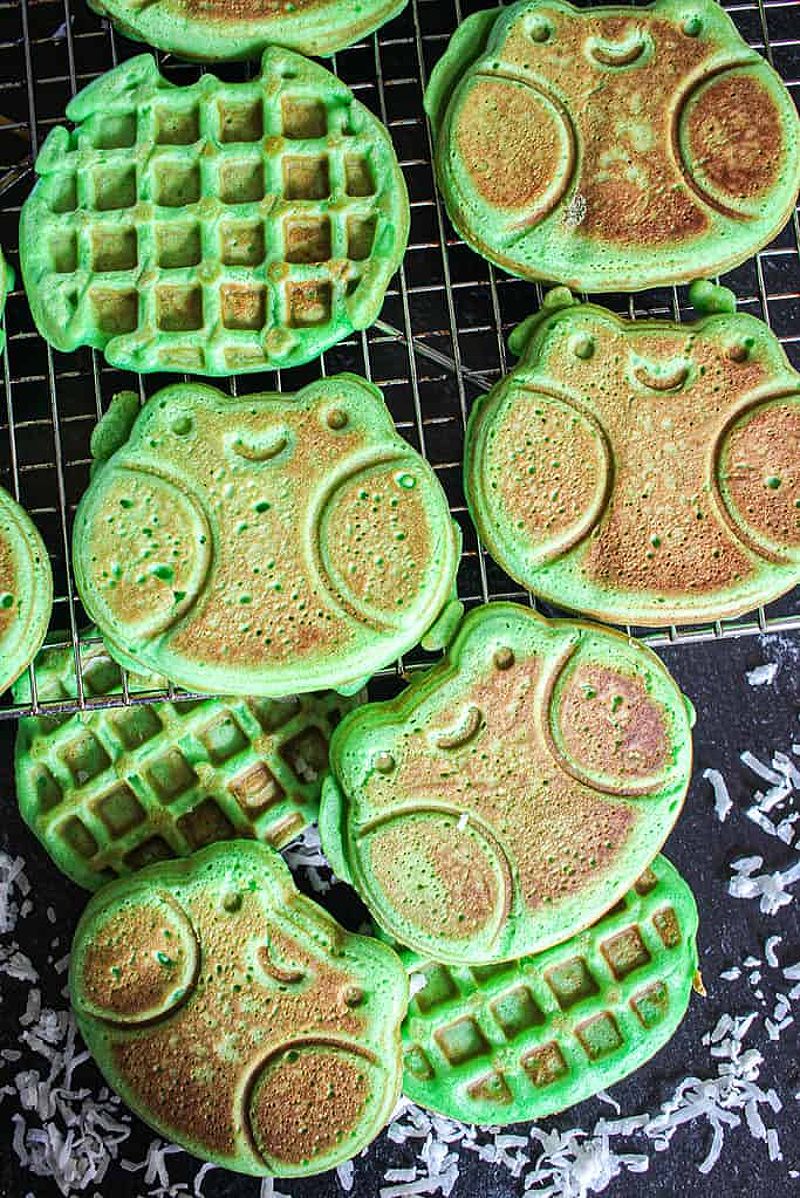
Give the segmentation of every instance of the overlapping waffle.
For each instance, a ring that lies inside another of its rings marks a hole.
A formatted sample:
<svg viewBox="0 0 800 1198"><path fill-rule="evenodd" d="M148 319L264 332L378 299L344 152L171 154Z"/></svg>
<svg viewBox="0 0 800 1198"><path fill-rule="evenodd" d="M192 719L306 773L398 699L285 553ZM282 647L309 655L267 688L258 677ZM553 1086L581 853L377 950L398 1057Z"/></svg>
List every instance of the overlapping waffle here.
<svg viewBox="0 0 800 1198"><path fill-rule="evenodd" d="M569 621L548 621L526 607L498 602L470 611L443 661L418 677L393 701L367 704L345 718L334 733L319 819L323 846L337 875L355 886L382 929L399 942L434 960L456 964L492 962L541 951L592 923L618 901L656 854L680 813L691 770L691 716L687 702L658 658L638 643L600 627Z"/></svg>
<svg viewBox="0 0 800 1198"><path fill-rule="evenodd" d="M544 311L512 336L512 347L523 355L520 364L473 408L465 445L465 487L472 516L490 552L508 573L528 589L554 604L612 622L645 625L704 622L734 616L777 598L800 581L800 381L772 330L751 315L726 311L684 326L665 321L629 322L596 305L578 305L557 291Z"/></svg>
<svg viewBox="0 0 800 1198"><path fill-rule="evenodd" d="M689 886L664 857L658 857L615 908L587 930L538 955L491 966L450 967L409 957L409 966L425 983L412 1000L403 1027L404 1093L414 1101L465 1122L498 1125L540 1118L571 1106L620 1080L643 1064L670 1039L686 1011L697 966L697 909Z"/></svg>
<svg viewBox="0 0 800 1198"><path fill-rule="evenodd" d="M47 631L52 607L53 589L52 573L47 552L39 533L23 508L0 487L0 695L4 692L31 662L42 643Z"/></svg>
<svg viewBox="0 0 800 1198"><path fill-rule="evenodd" d="M236 400L202 384L177 384L153 395L137 418L127 443L96 471L76 513L73 536L74 575L84 605L121 664L159 671L184 687L210 693L279 696L330 688L353 694L373 674L410 650L457 606L453 597L460 541L443 491L431 467L399 436L377 388L354 376L342 375L314 382L296 395L253 395Z"/></svg>
<svg viewBox="0 0 800 1198"><path fill-rule="evenodd" d="M432 76L424 101L435 131L437 177L452 220L464 239L486 257L524 278L551 280L591 292L634 290L718 274L740 263L775 237L792 214L800 185L800 121L791 96L774 70L746 44L722 7L713 0L660 0L649 6L577 9L562 0L522 0L508 7L475 14L460 26Z"/></svg>
<svg viewBox="0 0 800 1198"><path fill-rule="evenodd" d="M195 60L216 61L257 57L268 45L277 45L314 56L329 55L366 36L403 9L408 0L359 0L356 4L342 0L238 0L150 0L144 4L135 0L89 0L90 6L101 15L109 17L118 29L127 36L162 50Z"/></svg>
<svg viewBox="0 0 800 1198"><path fill-rule="evenodd" d="M297 892L278 853L248 841L208 847L186 861L159 863L130 878L118 879L92 898L76 930L70 962L71 998L82 1034L106 1078L129 1106L161 1134L202 1158L242 1173L300 1177L332 1168L367 1146L388 1119L399 1096L402 1073L400 1027L409 991L405 971L393 951L377 941L345 932L326 912Z"/></svg>
<svg viewBox="0 0 800 1198"><path fill-rule="evenodd" d="M56 713L19 719L15 756L17 796L22 816L61 870L75 882L90 889L158 860L187 855L214 841L251 836L280 849L316 818L332 728L354 703L330 692L276 700L235 698L150 703L94 709L71 715ZM69 702L78 698L72 646L45 650L36 661L35 674L39 702ZM122 693L121 671L101 642L81 649L81 668L84 696L89 700ZM163 691L167 683L155 674L130 677L128 691L136 700L148 691ZM30 700L30 683L26 676L15 687L15 698L22 704Z"/></svg>
<svg viewBox="0 0 800 1198"><path fill-rule="evenodd" d="M66 107L75 132L59 126L50 132L35 163L40 178L23 208L19 237L23 277L37 328L52 345L65 352L87 344L104 351L109 363L126 369L223 375L302 364L375 319L406 244L410 211L403 178L387 131L338 79L325 69L289 51L272 48L264 53L260 75L247 83L225 84L209 73L185 88L163 80L151 55L132 58L83 89Z"/></svg>

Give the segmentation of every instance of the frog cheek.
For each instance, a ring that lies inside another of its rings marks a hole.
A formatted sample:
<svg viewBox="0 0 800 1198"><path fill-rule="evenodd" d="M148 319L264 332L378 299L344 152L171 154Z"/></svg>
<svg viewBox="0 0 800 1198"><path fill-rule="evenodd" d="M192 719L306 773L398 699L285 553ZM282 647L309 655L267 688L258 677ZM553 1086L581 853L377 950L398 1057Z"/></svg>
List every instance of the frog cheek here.
<svg viewBox="0 0 800 1198"><path fill-rule="evenodd" d="M736 538L763 559L782 565L800 562L800 466L796 447L800 444L800 400L796 395L761 401L751 406L728 422L712 455L713 467L712 483L722 517Z"/></svg>
<svg viewBox="0 0 800 1198"><path fill-rule="evenodd" d="M109 466L97 477L81 503L76 516L74 540L75 578L84 604L100 628L124 646L127 642L162 635L195 604L206 583L211 561L212 535L210 525L198 502L183 485L142 469Z"/></svg>
<svg viewBox="0 0 800 1198"><path fill-rule="evenodd" d="M253 1150L274 1175L288 1177L320 1172L356 1154L369 1143L390 1111L383 1112L387 1087L386 1071L370 1053L332 1038L321 1037L292 1041L264 1060L244 1092L245 1121Z"/></svg>
<svg viewBox="0 0 800 1198"><path fill-rule="evenodd" d="M766 64L749 64L723 71L701 82L687 97L677 119L677 147L688 183L702 200L723 215L737 219L764 215L765 204L776 202L776 191L785 192L791 204L790 191L797 186L788 167L787 148L795 139L796 117L792 105Z"/></svg>
<svg viewBox="0 0 800 1198"><path fill-rule="evenodd" d="M322 586L356 622L380 632L401 630L428 610L437 615L447 595L438 596L443 574L441 558L451 543L450 520L445 496L422 462L400 454L375 463L357 467L336 479L310 522L313 560Z"/></svg>
<svg viewBox="0 0 800 1198"><path fill-rule="evenodd" d="M186 913L168 894L155 891L143 892L112 902L97 913L89 912L90 926L77 935L70 976L73 1001L79 1013L116 1025L142 1024L160 1020L183 1005L193 991L199 966L200 952L196 935Z"/></svg>
<svg viewBox="0 0 800 1198"><path fill-rule="evenodd" d="M568 117L556 99L528 83L499 76L475 75L465 81L451 106L451 136L442 143L452 147L444 169L466 208L473 209L473 219L483 214L510 237L544 220L559 204L574 177L576 158L576 137ZM531 153L519 153L524 146L531 146Z"/></svg>

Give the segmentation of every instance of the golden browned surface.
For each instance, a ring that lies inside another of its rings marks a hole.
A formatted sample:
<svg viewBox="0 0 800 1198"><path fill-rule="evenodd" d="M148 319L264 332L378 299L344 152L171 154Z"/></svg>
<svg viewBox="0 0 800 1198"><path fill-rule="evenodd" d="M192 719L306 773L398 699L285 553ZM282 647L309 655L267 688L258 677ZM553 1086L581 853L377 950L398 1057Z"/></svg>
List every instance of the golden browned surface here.
<svg viewBox="0 0 800 1198"><path fill-rule="evenodd" d="M780 118L773 99L760 79L736 73L716 79L706 87L703 102L693 108L687 119L686 134L692 160L701 167L703 176L726 197L749 199L764 193L774 186L785 153Z"/></svg>
<svg viewBox="0 0 800 1198"><path fill-rule="evenodd" d="M724 452L720 470L721 480L747 530L755 532L759 549L770 554L764 538L780 553L781 547L800 541L800 407L783 405L778 401L747 414L734 425Z"/></svg>
<svg viewBox="0 0 800 1198"><path fill-rule="evenodd" d="M0 535L0 597L7 595L15 596L17 588L17 579L10 547L4 536ZM7 631L13 622L19 619L15 603L4 604L0 601L0 639Z"/></svg>

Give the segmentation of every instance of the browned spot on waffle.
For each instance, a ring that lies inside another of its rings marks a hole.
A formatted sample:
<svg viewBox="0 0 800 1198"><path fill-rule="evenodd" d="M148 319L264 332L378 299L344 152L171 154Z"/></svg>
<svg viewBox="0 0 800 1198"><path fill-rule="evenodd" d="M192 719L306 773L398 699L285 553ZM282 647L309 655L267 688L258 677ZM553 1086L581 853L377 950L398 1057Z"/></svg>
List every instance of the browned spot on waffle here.
<svg viewBox="0 0 800 1198"><path fill-rule="evenodd" d="M800 409L796 401L791 404L777 401L750 412L735 424L724 448L720 470L721 482L727 495L746 526L778 547L800 546Z"/></svg>
<svg viewBox="0 0 800 1198"><path fill-rule="evenodd" d="M782 165L784 149L780 117L773 100L760 78L737 72L720 76L705 89L702 98L688 117L686 132L691 164L698 164L705 179L724 196L748 199L768 191L775 183Z"/></svg>
<svg viewBox="0 0 800 1198"><path fill-rule="evenodd" d="M12 602L4 604L0 601L0 638L4 635L13 622L17 620L18 616L16 600L17 580L13 561L10 546L4 537L0 534L0 595L12 595Z"/></svg>
<svg viewBox="0 0 800 1198"><path fill-rule="evenodd" d="M529 218L541 215L557 201L558 195L552 193L553 184L569 175L571 168L571 151L566 151L568 135L550 103L546 103L533 89L509 80L481 78L471 87L454 131L459 154L469 170L473 185L487 202L500 208L518 210Z"/></svg>
<svg viewBox="0 0 800 1198"><path fill-rule="evenodd" d="M669 764L670 738L663 711L649 696L643 679L597 664L580 663L571 673L559 696L559 709L556 717L567 756L594 777L614 777L623 787L640 779L663 775Z"/></svg>
<svg viewBox="0 0 800 1198"><path fill-rule="evenodd" d="M181 0L187 12L198 17L212 17L223 21L242 20L261 20L267 17L278 17L287 13L311 11L329 6L330 0L295 0L291 3L286 0Z"/></svg>
<svg viewBox="0 0 800 1198"><path fill-rule="evenodd" d="M276 1065L266 1070L263 1078L256 1082L250 1109L250 1125L255 1142L265 1160L275 1160L295 1164L314 1158L329 1150L355 1130L364 1114L370 1088L366 1063L354 1055L350 1057L319 1047L300 1046L295 1050L287 1050Z"/></svg>

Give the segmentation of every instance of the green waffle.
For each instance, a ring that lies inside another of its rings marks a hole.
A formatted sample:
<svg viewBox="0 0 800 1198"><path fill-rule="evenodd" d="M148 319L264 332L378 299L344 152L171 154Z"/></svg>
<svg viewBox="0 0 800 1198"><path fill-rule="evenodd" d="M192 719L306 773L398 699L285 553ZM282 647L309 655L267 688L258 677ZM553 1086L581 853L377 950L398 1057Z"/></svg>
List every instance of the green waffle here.
<svg viewBox="0 0 800 1198"><path fill-rule="evenodd" d="M46 548L36 528L22 507L0 486L0 695L6 690L30 663L45 638L52 608L53 588L52 572Z"/></svg>
<svg viewBox="0 0 800 1198"><path fill-rule="evenodd" d="M649 5L577 8L563 0L522 0L509 6L473 14L460 25L431 76L424 103L436 136L436 176L455 229L480 254L521 278L559 282L589 292L626 291L683 282L728 271L769 243L792 217L800 185L800 121L791 95L771 66L746 43L717 0L659 0Z"/></svg>
<svg viewBox="0 0 800 1198"><path fill-rule="evenodd" d="M79 885L94 890L110 880L159 860L185 856L210 843L231 838L253 837L280 849L316 818L332 729L355 702L329 693L280 700L212 699L90 709L77 715L53 713L20 719L15 752L17 796L23 818L62 871ZM73 702L77 695L73 648L45 649L35 665L39 702ZM81 649L81 669L85 699L122 694L121 671L101 642ZM167 684L158 675L131 675L129 693L163 692ZM15 699L23 704L30 701L30 684L27 676L15 686Z"/></svg>
<svg viewBox="0 0 800 1198"><path fill-rule="evenodd" d="M540 955L486 967L448 967L408 955L408 967L425 981L413 999L403 1026L405 1095L417 1103L466 1122L499 1125L539 1119L588 1098L639 1068L670 1039L685 1014L697 968L697 911L691 889L665 857L659 856L622 901L589 929Z"/></svg>
<svg viewBox="0 0 800 1198"><path fill-rule="evenodd" d="M144 372L169 371L221 376L306 363L377 318L391 277L401 260L408 236L409 206L403 178L387 131L334 75L289 50L267 49L259 76L248 83L227 84L207 73L191 86L176 87L162 78L150 54L132 58L85 88L66 107L75 132L59 126L50 132L35 163L39 179L23 208L19 237L23 277L37 328L55 348L67 352L85 344L103 351L112 366Z"/></svg>
<svg viewBox="0 0 800 1198"><path fill-rule="evenodd" d="M7 262L1 250L0 251L0 317L2 317L8 292L13 288L15 280L14 272ZM5 334L4 329L0 328L0 354L5 346Z"/></svg>
<svg viewBox="0 0 800 1198"><path fill-rule="evenodd" d="M89 0L90 6L102 16L107 16L124 35L159 49L194 60L216 61L257 57L270 43L315 56L330 55L364 37L393 17L405 7L407 0L359 0L356 4L342 0L173 0Z"/></svg>

